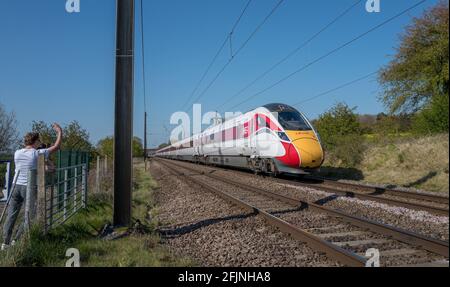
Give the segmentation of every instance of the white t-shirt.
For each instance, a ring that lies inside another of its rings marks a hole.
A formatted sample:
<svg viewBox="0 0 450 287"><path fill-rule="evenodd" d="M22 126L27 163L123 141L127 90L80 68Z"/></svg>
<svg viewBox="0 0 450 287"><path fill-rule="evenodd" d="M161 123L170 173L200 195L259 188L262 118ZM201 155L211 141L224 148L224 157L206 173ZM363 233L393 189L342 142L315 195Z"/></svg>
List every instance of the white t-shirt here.
<svg viewBox="0 0 450 287"><path fill-rule="evenodd" d="M15 152L15 158L14 156L15 164L15 173L14 182L20 170L19 178L18 176L16 185L27 185L28 181L28 174L29 170L37 170L37 164L39 155L44 154L45 158L48 159L49 153L49 149L42 149L38 150L34 149L20 149Z"/></svg>

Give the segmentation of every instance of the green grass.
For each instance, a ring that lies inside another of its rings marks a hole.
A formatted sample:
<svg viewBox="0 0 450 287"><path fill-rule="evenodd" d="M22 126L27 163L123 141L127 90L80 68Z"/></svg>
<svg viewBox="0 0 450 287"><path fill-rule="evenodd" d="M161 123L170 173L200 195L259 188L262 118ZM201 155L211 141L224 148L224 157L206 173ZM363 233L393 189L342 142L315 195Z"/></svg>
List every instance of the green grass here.
<svg viewBox="0 0 450 287"><path fill-rule="evenodd" d="M154 202L153 193L157 186L156 182L147 174L143 170L141 164L135 170L135 175L133 197L133 224L138 220L145 226L146 233L134 233L120 239L112 240L106 240L98 237L99 232L105 224L110 223L112 216L112 197L110 193L102 193L92 194L89 198L89 207L71 219L64 225L57 228L45 235L36 227L31 231L29 240L23 240L16 246L6 252L0 253L0 266L65 266L66 259L65 255L67 248L77 248L80 252L81 266L132 267L188 266L195 265L188 259L175 257L161 244L159 235L154 231L158 223L154 220L157 210Z"/></svg>

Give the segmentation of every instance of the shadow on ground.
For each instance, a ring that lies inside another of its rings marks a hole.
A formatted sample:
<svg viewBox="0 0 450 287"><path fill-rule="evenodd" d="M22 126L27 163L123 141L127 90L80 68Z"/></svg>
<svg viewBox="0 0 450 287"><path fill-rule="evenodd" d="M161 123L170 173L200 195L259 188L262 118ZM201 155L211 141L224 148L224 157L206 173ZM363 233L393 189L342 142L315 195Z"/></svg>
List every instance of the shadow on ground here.
<svg viewBox="0 0 450 287"><path fill-rule="evenodd" d="M436 176L437 176L438 173L435 171L431 171L433 172L430 172L426 175L419 179L415 181L405 185L404 186L409 188L410 187L415 187L417 186L425 183Z"/></svg>
<svg viewBox="0 0 450 287"><path fill-rule="evenodd" d="M235 220L240 219L245 219L257 215L253 212L251 213L244 214L222 217L203 220L198 222L172 229L166 229L160 228L162 229L157 230L161 235L162 237L167 238L172 238L190 233L205 227L223 222Z"/></svg>
<svg viewBox="0 0 450 287"><path fill-rule="evenodd" d="M347 168L337 167L323 166L320 170L316 175L324 177L331 178L338 180L344 179L347 180L354 180L358 181L364 179L364 176L361 170L354 168Z"/></svg>

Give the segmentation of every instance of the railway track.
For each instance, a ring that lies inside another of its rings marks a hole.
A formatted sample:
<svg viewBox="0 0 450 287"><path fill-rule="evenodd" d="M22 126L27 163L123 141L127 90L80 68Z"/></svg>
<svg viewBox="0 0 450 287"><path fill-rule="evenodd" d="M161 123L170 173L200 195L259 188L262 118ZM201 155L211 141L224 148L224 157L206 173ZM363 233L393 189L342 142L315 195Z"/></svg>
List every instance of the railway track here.
<svg viewBox="0 0 450 287"><path fill-rule="evenodd" d="M157 160L174 175L178 177L183 176L187 180L219 196L232 203L261 216L270 224L299 240L306 243L317 251L324 252L330 257L348 266L366 266L367 260L364 253L371 248L376 248L381 253L381 266L399 266L406 262L413 264L430 264L434 266L448 266L448 242L433 239L401 229L358 217L313 203L292 198L251 186L209 173L199 172L197 169L165 160ZM217 186L219 183L226 186ZM188 172L181 172L180 169L184 170ZM312 221L315 224L307 224Z"/></svg>
<svg viewBox="0 0 450 287"><path fill-rule="evenodd" d="M320 177L309 176L306 178L320 182L324 184L333 186L341 188L357 190L368 192L374 195L387 195L406 198L409 199L419 200L434 203L446 204L447 206L449 203L449 198L444 196L437 195L424 193L412 192L385 187L381 187L368 185L364 185L353 183L337 181L336 180Z"/></svg>
<svg viewBox="0 0 450 287"><path fill-rule="evenodd" d="M343 196L386 204L392 206L401 207L421 211L426 211L433 214L441 216L449 216L449 198L441 196L421 193L404 191L393 189L371 186L362 185L351 183L340 182L333 180L309 176L302 179L289 177L285 178L273 178L274 181L284 184L296 185L302 187L307 187ZM227 170L221 167L216 167L225 170Z"/></svg>
<svg viewBox="0 0 450 287"><path fill-rule="evenodd" d="M358 198L364 200L368 200L391 205L403 207L411 209L427 211L434 214L439 215L449 216L449 198L442 196L422 193L412 192L380 187L363 185L352 183L341 182L329 179L309 176L303 179L295 179L287 180L279 179L283 184L287 182L302 186L319 189L332 193L340 194L345 196Z"/></svg>

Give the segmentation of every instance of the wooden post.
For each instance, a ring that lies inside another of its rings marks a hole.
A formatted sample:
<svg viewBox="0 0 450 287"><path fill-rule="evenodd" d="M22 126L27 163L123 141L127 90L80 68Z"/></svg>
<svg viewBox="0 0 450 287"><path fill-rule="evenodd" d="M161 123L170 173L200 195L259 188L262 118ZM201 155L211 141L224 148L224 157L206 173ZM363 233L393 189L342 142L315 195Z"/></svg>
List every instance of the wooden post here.
<svg viewBox="0 0 450 287"><path fill-rule="evenodd" d="M10 183L11 171L11 162L7 162L6 166L7 166L5 182L6 182L6 194L4 194L4 199L6 199L6 201L9 197L11 189ZM1 189L3 187L1 186L0 186Z"/></svg>
<svg viewBox="0 0 450 287"><path fill-rule="evenodd" d="M104 161L104 176L106 176L108 172L108 157L106 154Z"/></svg>
<svg viewBox="0 0 450 287"><path fill-rule="evenodd" d="M37 172L37 193L36 202L37 220L40 222L45 224L45 221L47 216L46 195L46 184L45 161L45 157L44 155L40 155L38 159ZM50 203L53 204L53 202Z"/></svg>
<svg viewBox="0 0 450 287"><path fill-rule="evenodd" d="M46 207L45 210L45 212L47 220L47 225L46 223L45 228L44 230L46 234L50 228L51 230L51 228L53 224L53 217L54 201L55 183L55 179L54 174L51 179L52 181L50 188L49 201L48 211Z"/></svg>
<svg viewBox="0 0 450 287"><path fill-rule="evenodd" d="M100 156L97 156L97 160L96 177L96 192L99 193L100 191Z"/></svg>
<svg viewBox="0 0 450 287"><path fill-rule="evenodd" d="M114 193L113 226L131 226L132 171L133 165L132 148L133 126L134 63L134 0L121 0L116 2L117 6L116 21L117 19L116 32L116 74L115 97L114 159Z"/></svg>
<svg viewBox="0 0 450 287"><path fill-rule="evenodd" d="M144 159L144 167L146 172L147 170L147 113L145 110L144 117L144 155L143 153ZM145 82L145 79L144 80Z"/></svg>
<svg viewBox="0 0 450 287"><path fill-rule="evenodd" d="M25 201L24 220L24 230L28 237L29 233L31 224L34 217L34 212L35 196L34 196L36 185L36 171L34 170L29 170L27 176L27 185Z"/></svg>

